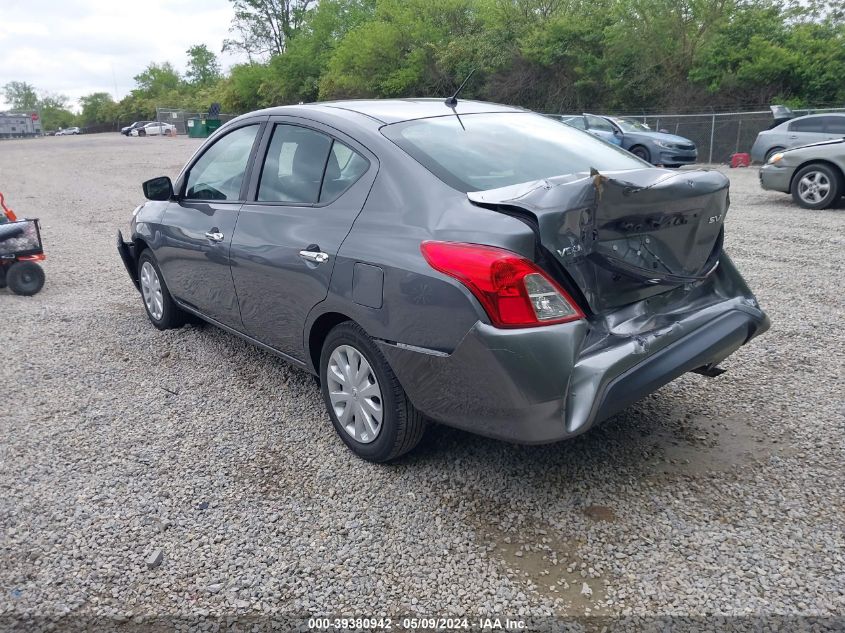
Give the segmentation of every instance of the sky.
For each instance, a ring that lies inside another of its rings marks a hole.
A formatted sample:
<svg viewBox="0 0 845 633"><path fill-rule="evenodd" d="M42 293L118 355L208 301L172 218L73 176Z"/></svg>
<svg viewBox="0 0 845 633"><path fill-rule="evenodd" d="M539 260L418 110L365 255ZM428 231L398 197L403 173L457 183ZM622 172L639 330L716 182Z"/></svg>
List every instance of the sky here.
<svg viewBox="0 0 845 633"><path fill-rule="evenodd" d="M72 109L78 111L78 97L95 92L107 92L119 100L134 87L133 77L138 74L151 62L170 62L181 72L185 70L187 48L195 44L206 44L218 57L224 69L245 60L244 56L219 53L234 16L229 0L50 0L0 0L0 87L10 81L24 81L35 86L36 91L62 94L70 97ZM0 111L9 108L0 94Z"/></svg>

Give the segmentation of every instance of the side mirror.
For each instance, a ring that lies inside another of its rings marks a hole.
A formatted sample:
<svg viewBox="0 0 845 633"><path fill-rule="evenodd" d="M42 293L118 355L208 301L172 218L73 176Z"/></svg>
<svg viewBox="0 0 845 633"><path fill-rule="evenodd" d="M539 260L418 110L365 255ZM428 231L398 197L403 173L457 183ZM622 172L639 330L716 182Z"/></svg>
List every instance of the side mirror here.
<svg viewBox="0 0 845 633"><path fill-rule="evenodd" d="M162 176L148 180L142 184L144 194L147 199L155 201L166 201L172 199L174 195L173 186L170 178L166 176Z"/></svg>

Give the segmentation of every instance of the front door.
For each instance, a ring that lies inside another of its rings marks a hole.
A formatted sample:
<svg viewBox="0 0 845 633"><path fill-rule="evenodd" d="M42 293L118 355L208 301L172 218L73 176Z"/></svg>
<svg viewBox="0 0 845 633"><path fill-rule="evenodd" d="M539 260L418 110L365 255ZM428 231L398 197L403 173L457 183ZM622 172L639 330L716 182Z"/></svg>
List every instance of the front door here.
<svg viewBox="0 0 845 633"><path fill-rule="evenodd" d="M239 212L244 200L245 178L249 160L261 126L256 122L232 130L211 144L194 162L184 176L177 200L168 205L162 224L162 245L156 255L169 290L176 299L222 324L241 330L242 326L237 299L230 269L230 247Z"/></svg>
<svg viewBox="0 0 845 633"><path fill-rule="evenodd" d="M231 248L232 273L239 300L245 331L258 340L297 359L304 359L303 330L307 315L314 306L326 297L338 250L363 206L377 171L375 157L361 146L330 128L291 117L276 117L267 128L257 155L265 157L264 164L253 169L251 201L242 206Z"/></svg>

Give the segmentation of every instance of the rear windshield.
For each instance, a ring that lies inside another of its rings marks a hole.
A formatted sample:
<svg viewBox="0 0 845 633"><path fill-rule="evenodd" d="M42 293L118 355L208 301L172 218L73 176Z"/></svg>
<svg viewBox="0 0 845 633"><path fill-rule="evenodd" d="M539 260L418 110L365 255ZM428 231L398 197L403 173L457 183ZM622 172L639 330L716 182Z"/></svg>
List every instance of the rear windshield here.
<svg viewBox="0 0 845 633"><path fill-rule="evenodd" d="M386 126L382 130L383 134L450 186L465 192L491 189L558 176L589 171L591 167L601 171L610 171L643 168L646 164L628 153L585 132L533 113L492 113L437 117L414 120Z"/></svg>

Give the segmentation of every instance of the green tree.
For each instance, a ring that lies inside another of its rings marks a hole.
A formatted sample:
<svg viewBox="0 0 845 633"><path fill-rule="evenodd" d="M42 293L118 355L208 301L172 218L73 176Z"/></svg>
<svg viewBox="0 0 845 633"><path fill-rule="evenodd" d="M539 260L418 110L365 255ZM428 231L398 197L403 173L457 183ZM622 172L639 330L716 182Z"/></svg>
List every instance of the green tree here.
<svg viewBox="0 0 845 633"><path fill-rule="evenodd" d="M231 0L235 13L235 17L230 32L234 37L224 40L223 50L242 51L251 56L263 57L282 54L286 51L288 43L302 26L311 7L316 4L316 0Z"/></svg>
<svg viewBox="0 0 845 633"><path fill-rule="evenodd" d="M178 73L168 61L161 64L151 63L139 74L134 77L137 87L135 91L146 97L154 97L161 96L166 93L178 90L182 82L181 78Z"/></svg>
<svg viewBox="0 0 845 633"><path fill-rule="evenodd" d="M23 81L10 81L3 86L2 91L5 99L11 106L15 110L33 110L37 109L38 103L38 96L34 87Z"/></svg>
<svg viewBox="0 0 845 633"><path fill-rule="evenodd" d="M43 94L39 101L38 108L40 115L43 130L54 130L72 126L77 123L77 117L69 108L69 100L67 96L58 94Z"/></svg>
<svg viewBox="0 0 845 633"><path fill-rule="evenodd" d="M267 104L261 101L260 91L264 82L268 75L268 69L266 65L254 63L236 65L232 68L229 76L221 83L219 101L225 110L236 112L244 112L255 109Z"/></svg>
<svg viewBox="0 0 845 633"><path fill-rule="evenodd" d="M268 64L267 76L259 88L260 99L265 105L314 101L318 98L320 79L337 45L350 31L371 19L374 13L376 4L375 0L322 0L309 16L308 22L289 44L285 54L274 56Z"/></svg>
<svg viewBox="0 0 845 633"><path fill-rule="evenodd" d="M117 118L116 114L115 103L111 95L106 92L97 92L81 97L79 101L81 108L80 118L83 125L94 125L114 122Z"/></svg>
<svg viewBox="0 0 845 633"><path fill-rule="evenodd" d="M455 79L445 72L439 61L441 53L452 41L471 36L479 25L476 19L476 2L472 0L382 0L377 5L373 19L350 31L338 44L320 81L320 98L427 95L442 95L455 84Z"/></svg>
<svg viewBox="0 0 845 633"><path fill-rule="evenodd" d="M221 71L219 63L215 54L204 44L199 44L191 47L187 50L188 60L186 75L187 80L193 85L205 87L217 82L221 77Z"/></svg>

